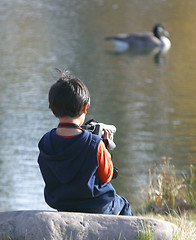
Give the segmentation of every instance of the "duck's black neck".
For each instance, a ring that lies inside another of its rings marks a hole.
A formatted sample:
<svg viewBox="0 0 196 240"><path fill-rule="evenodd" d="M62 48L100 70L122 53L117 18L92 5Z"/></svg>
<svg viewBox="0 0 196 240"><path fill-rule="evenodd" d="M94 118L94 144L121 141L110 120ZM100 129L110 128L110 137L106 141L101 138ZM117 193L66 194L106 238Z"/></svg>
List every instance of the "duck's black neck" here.
<svg viewBox="0 0 196 240"><path fill-rule="evenodd" d="M159 31L155 28L153 32L155 37L157 37L159 40L161 36L160 35Z"/></svg>
<svg viewBox="0 0 196 240"><path fill-rule="evenodd" d="M158 38L159 40L161 36L162 35L160 31L161 31L162 27L162 25L160 24L156 24L153 29L154 36Z"/></svg>

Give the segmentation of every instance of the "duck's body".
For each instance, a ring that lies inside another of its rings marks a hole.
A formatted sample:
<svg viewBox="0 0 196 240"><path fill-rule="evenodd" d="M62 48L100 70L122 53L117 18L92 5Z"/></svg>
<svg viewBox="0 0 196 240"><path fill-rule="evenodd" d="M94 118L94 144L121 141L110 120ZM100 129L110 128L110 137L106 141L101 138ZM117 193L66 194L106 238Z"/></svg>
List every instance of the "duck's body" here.
<svg viewBox="0 0 196 240"><path fill-rule="evenodd" d="M169 49L171 45L171 44L170 40L166 37L164 37L168 35L168 33L165 29L161 24L156 24L154 28L153 27L153 32L142 32L127 34L119 34L115 36L105 38L107 39L105 40L109 40L113 42L116 46L117 47L125 48L134 47L148 48L159 47L165 47Z"/></svg>

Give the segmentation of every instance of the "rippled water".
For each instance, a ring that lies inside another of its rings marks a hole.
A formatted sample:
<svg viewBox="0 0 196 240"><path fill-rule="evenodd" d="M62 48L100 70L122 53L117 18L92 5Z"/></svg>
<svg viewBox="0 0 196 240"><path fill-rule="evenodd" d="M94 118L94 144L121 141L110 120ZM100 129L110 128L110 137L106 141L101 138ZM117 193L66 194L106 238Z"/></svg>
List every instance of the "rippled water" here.
<svg viewBox="0 0 196 240"><path fill-rule="evenodd" d="M133 205L138 195L139 187L147 182L148 174L148 169L159 163L164 155L171 158L177 169L186 171L190 164L196 164L196 101L195 36L195 1L161 0L124 0L120 1L104 0L65 1L61 0L5 0L1 2L0 13L0 106L0 210L41 209L48 209L43 198L43 183L37 163L38 150L37 143L44 133L57 125L57 121L50 112L48 108L47 97L48 89L55 79L56 75L52 68L57 67L63 69L67 68L86 83L91 93L91 107L86 119L94 118L99 121L115 125L117 129L115 140L117 147L114 152L114 161L120 171L120 177L113 182L119 194L126 196ZM104 41L104 37L121 32L128 32L150 30L157 21L164 24L169 32L172 46L166 56L150 55L136 55L129 51L122 53L114 53L112 44Z"/></svg>

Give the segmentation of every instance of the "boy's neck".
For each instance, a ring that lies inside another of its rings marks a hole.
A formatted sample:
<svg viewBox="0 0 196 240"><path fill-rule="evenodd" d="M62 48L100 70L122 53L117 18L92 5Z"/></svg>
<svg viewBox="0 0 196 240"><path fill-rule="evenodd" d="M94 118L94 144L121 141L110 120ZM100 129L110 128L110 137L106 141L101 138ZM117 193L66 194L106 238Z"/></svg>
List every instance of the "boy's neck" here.
<svg viewBox="0 0 196 240"><path fill-rule="evenodd" d="M70 128L64 127L62 128L57 128L56 131L57 135L64 136L74 136L79 134L83 131L80 129L74 128ZM84 116L80 115L82 116L76 117L78 118L67 117L59 118L59 122L64 123L72 123L77 125L80 126L83 124L84 120Z"/></svg>
<svg viewBox="0 0 196 240"><path fill-rule="evenodd" d="M59 122L67 122L75 124L79 126L81 126L82 125L84 121L84 117L82 116L83 114L82 115L76 118L69 117L65 117L59 118Z"/></svg>

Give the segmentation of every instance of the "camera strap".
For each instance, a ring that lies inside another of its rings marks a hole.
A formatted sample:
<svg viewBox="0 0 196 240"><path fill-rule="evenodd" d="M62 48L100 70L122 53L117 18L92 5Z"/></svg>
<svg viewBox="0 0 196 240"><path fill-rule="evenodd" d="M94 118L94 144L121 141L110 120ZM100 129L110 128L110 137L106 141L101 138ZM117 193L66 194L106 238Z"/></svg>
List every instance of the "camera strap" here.
<svg viewBox="0 0 196 240"><path fill-rule="evenodd" d="M82 130L82 128L76 124L68 122L60 122L58 126L58 128L73 128Z"/></svg>

